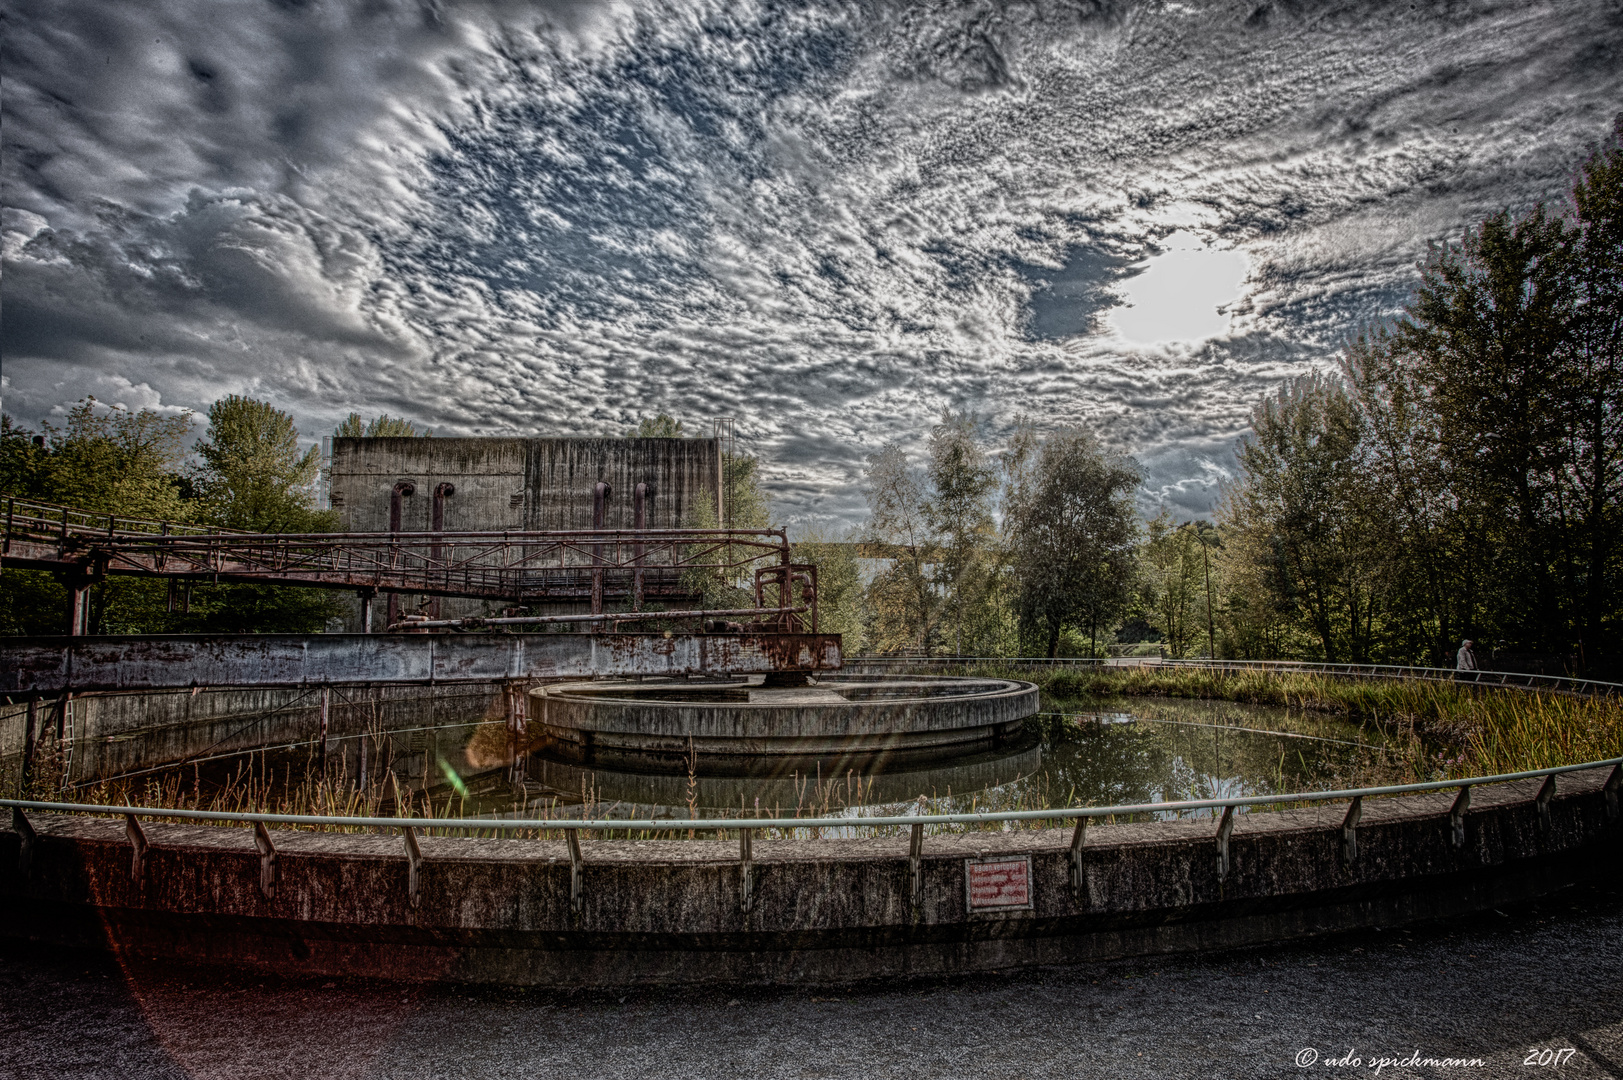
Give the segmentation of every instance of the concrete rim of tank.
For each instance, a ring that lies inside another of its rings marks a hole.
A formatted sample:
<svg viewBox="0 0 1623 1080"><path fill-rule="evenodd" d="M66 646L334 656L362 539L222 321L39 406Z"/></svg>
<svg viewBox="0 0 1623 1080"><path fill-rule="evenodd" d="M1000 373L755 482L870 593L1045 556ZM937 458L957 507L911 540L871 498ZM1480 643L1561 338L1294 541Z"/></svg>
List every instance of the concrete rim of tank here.
<svg viewBox="0 0 1623 1080"><path fill-rule="evenodd" d="M590 742L595 748L728 755L888 752L949 746L1000 739L1016 733L1038 709L1038 690L1034 683L991 678L826 676L805 687L781 688L753 686L738 682L600 682L563 684L532 690L531 718L550 737L568 743ZM744 700L695 701L690 698L718 692L743 693Z"/></svg>

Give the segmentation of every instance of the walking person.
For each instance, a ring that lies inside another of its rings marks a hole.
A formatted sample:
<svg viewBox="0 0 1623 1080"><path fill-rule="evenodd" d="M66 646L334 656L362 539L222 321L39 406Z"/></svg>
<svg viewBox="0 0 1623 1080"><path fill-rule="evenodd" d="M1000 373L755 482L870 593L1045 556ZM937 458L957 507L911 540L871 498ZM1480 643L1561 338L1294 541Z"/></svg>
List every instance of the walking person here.
<svg viewBox="0 0 1623 1080"><path fill-rule="evenodd" d="M1457 653L1457 670L1461 672L1477 672L1479 668L1474 652L1474 642L1469 639L1464 639Z"/></svg>

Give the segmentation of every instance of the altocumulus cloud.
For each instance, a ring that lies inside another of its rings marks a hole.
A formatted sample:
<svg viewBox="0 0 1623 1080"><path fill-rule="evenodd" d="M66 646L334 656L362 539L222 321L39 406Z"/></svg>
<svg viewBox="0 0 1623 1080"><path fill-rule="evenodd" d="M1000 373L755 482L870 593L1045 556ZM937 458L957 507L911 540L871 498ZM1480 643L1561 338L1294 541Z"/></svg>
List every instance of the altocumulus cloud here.
<svg viewBox="0 0 1623 1080"><path fill-rule="evenodd" d="M86 392L134 407L200 408L224 392L250 392L289 408L312 435L352 410L412 415L445 434L617 432L641 414L739 417L789 520L838 523L857 513L862 457L890 439L917 440L944 406L979 411L995 439L1020 415L1046 426L1088 421L1148 466L1146 497L1187 515L1207 510L1253 401L1288 375L1329 363L1347 335L1402 303L1426 247L1495 209L1559 195L1578 156L1623 104L1623 17L1614 3L1130 2L473 4L10 0L5 4L3 378L6 410L36 421Z"/></svg>

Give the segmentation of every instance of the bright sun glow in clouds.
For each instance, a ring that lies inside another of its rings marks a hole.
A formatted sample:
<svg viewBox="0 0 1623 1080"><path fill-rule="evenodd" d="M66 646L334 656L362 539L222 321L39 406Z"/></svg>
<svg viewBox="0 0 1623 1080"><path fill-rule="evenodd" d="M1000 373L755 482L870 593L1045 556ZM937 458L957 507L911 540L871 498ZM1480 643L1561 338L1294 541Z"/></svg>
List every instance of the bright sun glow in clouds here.
<svg viewBox="0 0 1623 1080"><path fill-rule="evenodd" d="M1142 270L1119 285L1126 303L1110 311L1108 319L1122 337L1133 343L1147 345L1177 341L1198 341L1228 332L1229 316L1219 310L1240 298L1249 269L1249 259L1239 250L1210 250L1195 233L1179 230L1164 240L1165 252L1144 262Z"/></svg>

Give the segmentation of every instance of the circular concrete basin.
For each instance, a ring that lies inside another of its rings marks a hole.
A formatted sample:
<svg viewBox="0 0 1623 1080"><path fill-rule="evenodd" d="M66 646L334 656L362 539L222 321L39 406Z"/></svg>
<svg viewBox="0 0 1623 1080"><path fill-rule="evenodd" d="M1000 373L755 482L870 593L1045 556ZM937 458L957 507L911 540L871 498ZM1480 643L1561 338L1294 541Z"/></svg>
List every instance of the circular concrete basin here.
<svg viewBox="0 0 1623 1080"><path fill-rule="evenodd" d="M951 756L1012 741L1039 707L1035 684L1003 679L935 677L885 677L825 675L802 687L771 687L736 681L591 682L554 685L532 691L531 724L539 729L543 753L566 761L659 770L692 768L713 775L780 770L796 762L826 762L833 768Z"/></svg>

